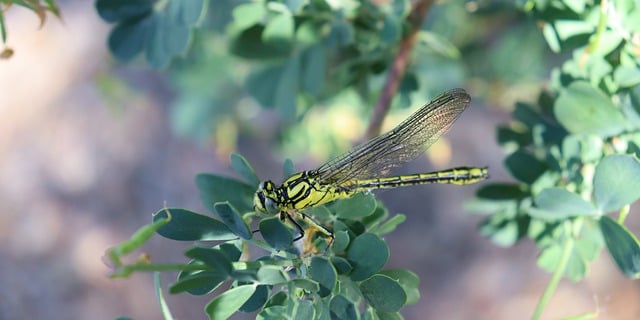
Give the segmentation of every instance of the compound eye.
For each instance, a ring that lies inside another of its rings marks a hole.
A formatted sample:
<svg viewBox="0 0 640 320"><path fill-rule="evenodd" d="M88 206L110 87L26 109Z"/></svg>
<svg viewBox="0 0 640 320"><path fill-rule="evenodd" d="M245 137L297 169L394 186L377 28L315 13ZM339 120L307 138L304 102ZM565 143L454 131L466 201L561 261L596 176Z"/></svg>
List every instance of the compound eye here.
<svg viewBox="0 0 640 320"><path fill-rule="evenodd" d="M255 193L253 201L254 203L254 210L256 210L262 212L266 212L265 203L265 196L263 191L262 190L262 186L260 186L259 190Z"/></svg>
<svg viewBox="0 0 640 320"><path fill-rule="evenodd" d="M279 213L280 209L276 201L274 200L277 196L275 190L276 188L274 183L270 181L265 181L259 185L258 190L255 194L253 199L254 205L254 209L258 211L270 214Z"/></svg>

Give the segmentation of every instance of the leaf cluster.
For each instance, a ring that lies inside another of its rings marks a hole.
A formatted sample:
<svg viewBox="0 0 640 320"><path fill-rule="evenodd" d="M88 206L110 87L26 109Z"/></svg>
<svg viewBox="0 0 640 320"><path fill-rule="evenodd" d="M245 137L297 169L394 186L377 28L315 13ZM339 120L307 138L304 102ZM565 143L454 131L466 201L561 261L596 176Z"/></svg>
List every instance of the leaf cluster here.
<svg viewBox="0 0 640 320"><path fill-rule="evenodd" d="M0 35L3 44L7 44L7 32L4 14L12 5L20 6L28 9L34 12L38 17L40 21L40 26L44 25L46 18L46 13L50 12L59 18L60 14L59 9L54 0L0 0ZM0 59L9 59L13 54L13 49L6 47L0 53Z"/></svg>
<svg viewBox="0 0 640 320"><path fill-rule="evenodd" d="M570 58L553 70L549 91L541 93L537 104L520 103L516 105L513 123L498 129L498 140L509 153L503 164L518 182L488 184L478 191L476 199L468 205L469 209L489 214L480 231L500 245L509 246L524 237L532 238L541 250L537 263L544 269L561 273L574 280L580 280L586 275L588 262L594 260L604 245L623 273L632 278L640 277L640 246L636 238L623 224L630 205L640 197L640 165L638 161L640 136L640 57L637 53L640 45L630 36L640 31L637 17L640 13L640 5L626 1L608 1L604 2L544 0L526 2L524 8L544 23L543 34L550 48L555 52L571 51ZM618 220L608 218L607 213L620 212Z"/></svg>
<svg viewBox="0 0 640 320"><path fill-rule="evenodd" d="M259 319L401 319L399 311L404 305L414 303L420 298L417 289L419 281L414 273L403 269L383 270L389 256L389 249L381 236L393 230L406 219L403 214L390 217L386 209L369 194L358 194L352 198L304 211L322 223L331 222L335 236L332 246L325 235L312 228L307 228L303 240L294 242L293 226L284 224L280 217L260 217L252 210L252 198L259 180L245 159L235 153L231 159L235 171L242 177L243 181L211 174L199 174L196 179L203 203L217 218L183 209L165 208L154 214L153 223L136 234L130 241L109 251L109 256L115 268L114 276L126 276L135 271L158 271L170 269L181 271L168 291L173 294L185 292L195 295L218 293L204 308L210 319L224 319L236 312L256 312ZM184 255L190 259L187 263L174 265L151 264L146 259L127 265L120 262L120 257L146 241L153 231L168 239L179 241L197 241L199 244L187 250ZM259 228L253 233L251 227L256 224Z"/></svg>

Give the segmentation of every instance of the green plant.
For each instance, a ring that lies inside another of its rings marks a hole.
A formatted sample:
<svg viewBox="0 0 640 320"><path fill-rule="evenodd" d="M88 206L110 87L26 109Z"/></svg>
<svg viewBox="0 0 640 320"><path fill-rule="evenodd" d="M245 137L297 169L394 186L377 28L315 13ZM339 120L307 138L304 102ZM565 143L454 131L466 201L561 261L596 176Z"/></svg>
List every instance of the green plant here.
<svg viewBox="0 0 640 320"><path fill-rule="evenodd" d="M228 71L230 63L213 64L214 57L234 64L233 89L243 89L264 107L274 107L288 124L306 115L311 106L354 91L368 105L377 100L368 135L374 135L391 105L391 97L396 96L395 104L407 104L416 96L423 102L427 86L432 93L442 91L473 75L490 96L492 88L515 89L504 84L527 78L539 92L543 57L536 35L543 39L562 65L552 70L547 91L542 89L536 103L516 103L513 113L514 121L497 129L497 138L508 154L504 165L517 182L495 183L484 186L466 208L488 214L479 231L501 246L510 246L528 236L541 250L537 264L554 274L532 317L539 318L562 276L578 281L586 276L589 264L605 247L624 274L635 279L640 274L640 246L634 234L623 225L633 203L640 197L639 129L640 125L640 5L631 1L535 0L495 4L470 3L477 5L471 19L457 2L436 8L465 19L465 23L433 21L429 32L420 28L431 2L392 1L383 6L367 1L350 1L334 6L323 0L295 2L285 1L255 1L232 5L219 1L235 19L209 29L198 27L207 5L193 5L191 24L181 25L182 35L192 34L193 50L172 69L181 106L197 105L200 111L190 117L208 125L234 109L215 110L211 105L229 105L220 101L226 82L217 77L210 86L206 80L217 71ZM156 225L160 234L175 240L225 240L225 247L200 248L187 256L202 262L165 267L171 270L183 270L177 284L197 293L210 292L215 286L201 284L234 280L233 295L247 297L275 286L282 290L270 296L262 292L265 309L291 314L310 311L306 298L313 297L329 309L313 309L320 319L331 312L334 297L341 310L360 302L366 304L365 312L392 317L379 302L395 301L396 308L405 304L382 295L366 295L360 279L346 266L359 264L348 248L361 236L376 237L391 230L405 218L400 215L389 218L380 203L365 195L312 211L313 215L332 224L338 230L334 246L318 257L300 258L292 252L290 231L272 217L259 224L263 241L257 241L245 224L255 218L249 199L258 182L249 166L234 156L234 168L249 184L207 174L196 178L206 205L222 219L222 223L179 209L160 210L156 217L156 224L171 216L167 226ZM155 28L163 24L142 23L170 15L179 5L169 0L128 2L98 1L98 9L104 17L107 8L117 13L111 21L120 21L112 32L110 44L116 56L130 58L143 51L152 66L163 66L188 47L188 42L167 42L165 46L158 46L151 30L130 33L137 41L126 41L116 36L117 28ZM260 278L261 265L246 265L235 260L248 242L269 252L264 273L275 278ZM493 19L507 26L501 29L507 36L485 56L477 49L488 32L482 23ZM417 281L408 271L400 271L407 277L392 277L411 302L415 302ZM135 270L164 270L143 263L130 266L116 264L119 276ZM297 253L309 254L315 246L323 253L327 242L320 236ZM295 140L307 135L318 138L318 132L294 124ZM232 58L202 44L206 41L228 45ZM386 258L364 263L378 266L369 276L379 274ZM362 213L354 217L339 210L342 205ZM207 268L225 270L222 275L194 271ZM526 16L531 18L511 29L512 21ZM280 262L293 268L288 274L277 268ZM467 61L469 75L463 73L459 59ZM241 279L244 268L253 277ZM314 265L324 271L319 275L312 272ZM612 212L620 212L616 220L607 216ZM327 294L328 284L339 283ZM411 52L421 53L411 61ZM183 230L173 235L165 230ZM223 309L227 313L242 307ZM533 29L537 21L542 30Z"/></svg>
<svg viewBox="0 0 640 320"><path fill-rule="evenodd" d="M596 259L604 244L623 274L634 279L640 278L640 246L637 239L624 225L631 204L640 198L640 165L638 161L640 136L640 65L638 36L640 27L636 18L640 13L640 5L626 1L603 1L599 3L551 0L525 2L525 9L544 22L543 33L551 49L556 52L573 49L570 58L552 72L550 90L541 94L537 104L517 103L514 113L514 122L498 129L498 139L508 152L505 165L517 182L486 185L478 191L476 200L468 205L469 209L490 214L479 230L500 245L509 246L524 237L532 238L541 250L538 261L540 267L554 274L534 314L537 320L563 275L577 282L586 276L589 262ZM616 220L606 215L612 212L620 213Z"/></svg>

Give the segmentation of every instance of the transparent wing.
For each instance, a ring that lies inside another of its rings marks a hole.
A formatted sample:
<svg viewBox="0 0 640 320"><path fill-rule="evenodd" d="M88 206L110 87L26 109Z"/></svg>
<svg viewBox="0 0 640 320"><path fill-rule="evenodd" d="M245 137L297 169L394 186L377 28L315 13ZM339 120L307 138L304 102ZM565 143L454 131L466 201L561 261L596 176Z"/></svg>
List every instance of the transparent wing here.
<svg viewBox="0 0 640 320"><path fill-rule="evenodd" d="M393 167L398 166L419 156L441 136L446 131L465 109L469 105L470 97L463 89L454 89L440 95L417 111L396 127L390 131L358 146L354 149L324 164L312 173L321 184L340 184L346 181L371 178L381 175Z"/></svg>

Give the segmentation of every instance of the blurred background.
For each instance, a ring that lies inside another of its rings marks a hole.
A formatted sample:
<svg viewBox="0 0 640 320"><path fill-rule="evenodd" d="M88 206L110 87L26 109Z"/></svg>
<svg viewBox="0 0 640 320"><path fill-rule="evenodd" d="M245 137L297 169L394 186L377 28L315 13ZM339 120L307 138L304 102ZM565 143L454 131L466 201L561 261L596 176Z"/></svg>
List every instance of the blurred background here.
<svg viewBox="0 0 640 320"><path fill-rule="evenodd" d="M0 64L0 319L113 319L121 315L137 319L157 319L161 317L150 274L137 274L126 280L108 278L109 270L101 260L106 249L128 238L139 227L150 222L151 214L165 205L205 212L194 183L195 174L205 172L233 175L227 160L233 150L245 156L263 179L282 180L282 160L292 158L298 170L312 168L362 138L371 107L348 91L339 99L323 101L298 121L282 122L277 111L261 108L238 84L248 71L246 62L229 56L220 35L195 44L196 55L207 51L206 67L180 59L171 71L155 71L139 59L129 63L116 62L106 47L110 26L99 18L93 1L61 1L62 20L49 15L42 28L36 14L21 8L12 8L5 15L14 56ZM528 319L551 276L536 266L537 248L528 240L509 248L498 248L475 230L482 218L464 212L463 202L473 196L476 185L466 186L423 186L378 193L392 213L407 213L408 221L386 237L392 252L387 268L408 268L420 276L421 301L402 310L406 319ZM500 15L499 7L493 15L471 18L481 39L465 49L462 61L455 63L432 54L423 64L435 66L419 76L432 80L420 82L430 92L417 92L388 117L388 129L440 91L463 85L472 96L472 104L430 154L407 165L402 172L418 172L457 166L489 166L492 181L512 181L502 164L504 154L495 139L496 126L510 121L509 109L516 100L532 101L554 62L539 32L520 23L528 18L511 13ZM553 319L596 311L599 319L640 319L640 286L621 275L607 254L603 254L592 264L587 279L577 284L564 279L542 318ZM204 319L203 307L210 298L182 295L166 297L177 319ZM189 246L156 237L144 249L157 262L183 261L182 251ZM460 15L472 9L454 0L453 9L439 8L430 13L431 28L445 36ZM212 6L206 19L224 25L229 17L216 17L218 10ZM629 217L630 230L640 230L640 222ZM163 284L168 285L174 278L165 274Z"/></svg>

